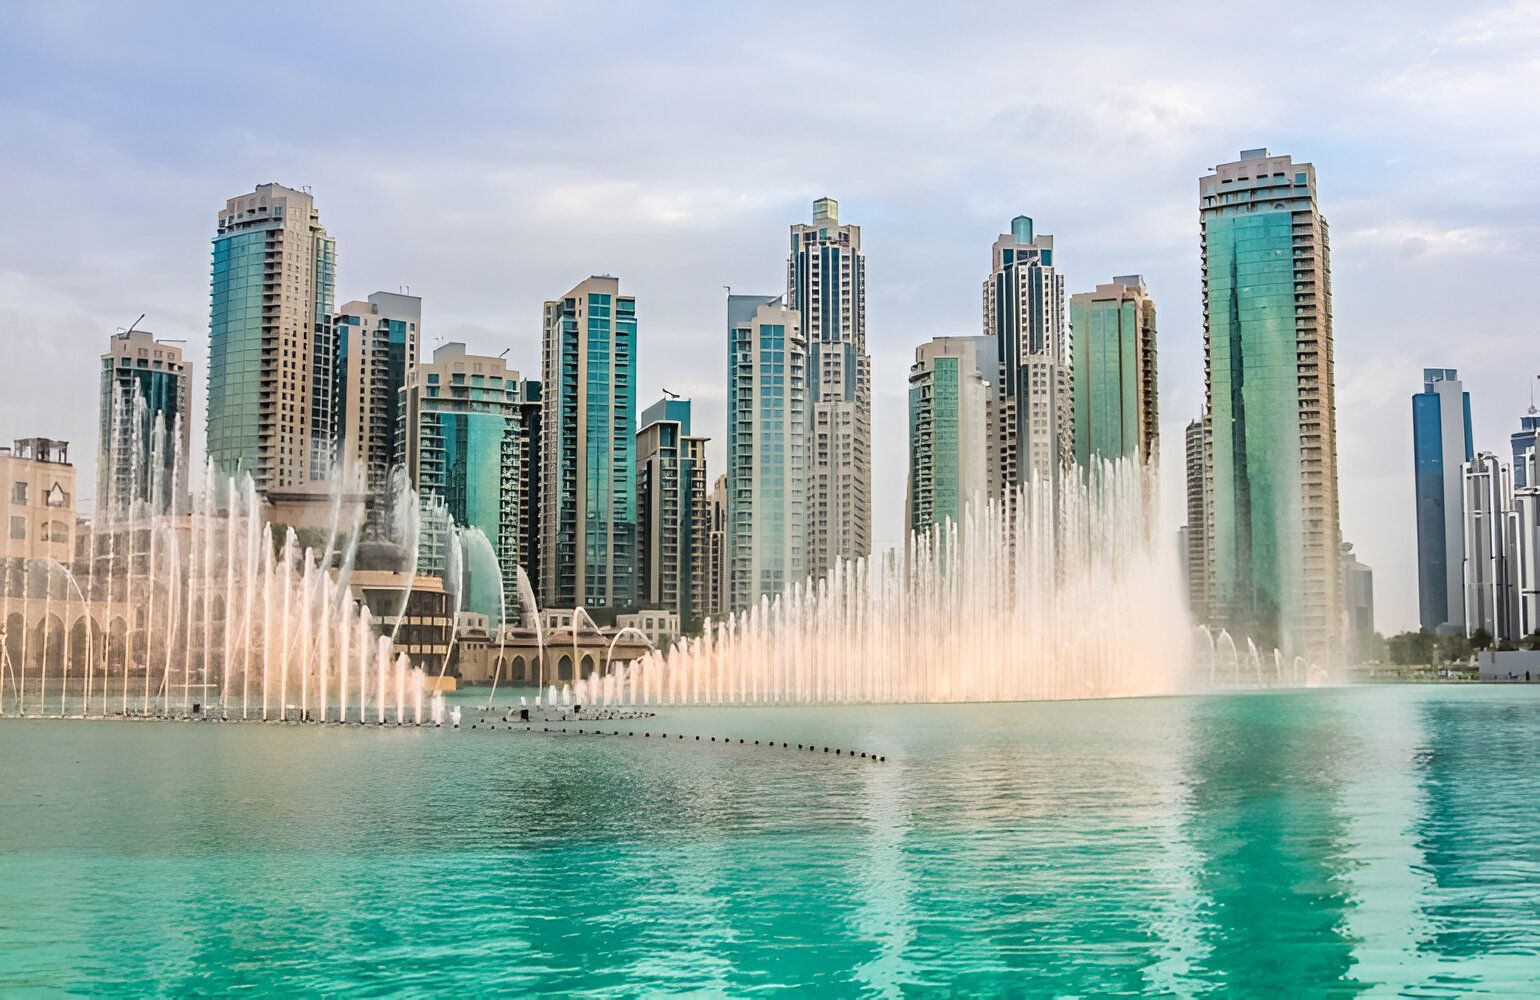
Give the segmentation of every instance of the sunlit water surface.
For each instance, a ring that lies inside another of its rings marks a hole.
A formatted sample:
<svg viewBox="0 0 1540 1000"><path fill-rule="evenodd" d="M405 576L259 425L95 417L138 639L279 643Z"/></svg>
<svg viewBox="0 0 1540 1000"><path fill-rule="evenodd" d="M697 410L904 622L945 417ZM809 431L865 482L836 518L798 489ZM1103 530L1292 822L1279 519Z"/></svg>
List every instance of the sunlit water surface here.
<svg viewBox="0 0 1540 1000"><path fill-rule="evenodd" d="M1517 687L1368 687L1333 691L1096 702L889 708L678 710L645 723L613 723L636 737L550 737L511 732L0 720L0 990L339 992L542 990L612 995L629 992L1014 993L1531 993L1540 989L1540 690ZM752 745L753 739L814 743L888 754L887 763ZM663 730L748 740L745 745L657 739Z"/></svg>

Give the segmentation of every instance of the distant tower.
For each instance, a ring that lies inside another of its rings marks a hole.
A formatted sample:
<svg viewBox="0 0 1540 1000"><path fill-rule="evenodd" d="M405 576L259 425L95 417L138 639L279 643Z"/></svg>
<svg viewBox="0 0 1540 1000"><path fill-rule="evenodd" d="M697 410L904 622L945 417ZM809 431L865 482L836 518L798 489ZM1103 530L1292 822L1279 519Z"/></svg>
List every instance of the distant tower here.
<svg viewBox="0 0 1540 1000"><path fill-rule="evenodd" d="M96 496L95 511L100 515L112 516L126 512L133 501L153 501L155 475L158 470L163 484L160 512L171 510L179 490L186 490L186 464L190 456L190 364L184 361L181 346L157 341L149 331L133 330L112 336L108 351L101 356ZM152 436L157 420L163 423L165 436L160 470L153 469Z"/></svg>
<svg viewBox="0 0 1540 1000"><path fill-rule="evenodd" d="M250 472L261 490L293 487L326 475L333 461L332 418L335 355L330 326L335 274L335 242L321 225L311 194L265 183L251 193L230 199L220 214L213 244L207 414L207 454L225 473Z"/></svg>
<svg viewBox="0 0 1540 1000"><path fill-rule="evenodd" d="M1097 285L1095 291L1071 296L1071 327L1073 331L1073 362L1075 458L1083 468L1095 461L1128 458L1147 463L1155 456L1159 434L1158 419L1156 309L1141 275L1114 277L1112 283Z"/></svg>
<svg viewBox="0 0 1540 1000"><path fill-rule="evenodd" d="M421 297L378 291L363 301L352 301L339 308L331 323L336 346L336 393L333 435L338 443L338 461L345 469L361 471L370 496L381 496L388 482L401 430L403 395L407 370L418 362L421 339Z"/></svg>
<svg viewBox="0 0 1540 1000"><path fill-rule="evenodd" d="M1187 518L1183 537L1189 609L1196 622L1202 624L1208 622L1206 544L1208 512L1205 491L1207 457L1206 444L1206 421L1201 418L1188 423L1185 433L1185 489Z"/></svg>
<svg viewBox="0 0 1540 1000"><path fill-rule="evenodd" d="M641 416L641 429L637 431L638 551L639 602L644 606L663 607L678 612L681 627L689 632L698 626L702 615L708 547L709 517L706 490L707 477L705 448L709 439L691 434L691 403L688 399L664 398L645 409Z"/></svg>
<svg viewBox="0 0 1540 1000"><path fill-rule="evenodd" d="M805 511L808 500L807 377L809 356L799 314L778 296L729 295L728 304L727 518L729 573L728 601L731 610L746 609L765 596L774 597L807 577Z"/></svg>
<svg viewBox="0 0 1540 1000"><path fill-rule="evenodd" d="M1525 460L1526 452L1540 444L1540 410L1536 406L1534 396L1534 382L1531 382L1531 403L1525 414L1520 417L1520 430L1514 433L1510 437L1513 460L1514 488L1521 488L1533 485L1540 485L1529 478ZM1536 376L1536 381L1540 381L1540 376Z"/></svg>
<svg viewBox="0 0 1540 1000"><path fill-rule="evenodd" d="M871 541L871 361L866 349L865 262L859 226L840 223L838 203L830 197L815 201L813 223L792 225L787 268L787 307L799 314L808 350L808 404L809 408L806 529L807 535L806 572L816 576L827 572L838 558L853 559L869 554Z"/></svg>
<svg viewBox="0 0 1540 1000"><path fill-rule="evenodd" d="M728 508L727 475L722 473L714 482L708 501L706 556L704 562L701 614L705 618L720 619L730 612L729 590L730 562L728 551Z"/></svg>
<svg viewBox="0 0 1540 1000"><path fill-rule="evenodd" d="M994 400L996 453L990 491L1001 496L1036 475L1054 482L1073 459L1073 390L1070 333L1065 316L1064 281L1055 268L1053 236L1034 234L1032 218L1019 216L1012 220L1011 233L999 235L992 248L992 273L983 286L984 335L995 338L999 366Z"/></svg>
<svg viewBox="0 0 1540 1000"><path fill-rule="evenodd" d="M1343 637L1328 227L1318 208L1314 166L1256 148L1199 179L1206 359L1209 531L1206 539L1211 621L1267 647L1328 662L1340 654Z"/></svg>
<svg viewBox="0 0 1540 1000"><path fill-rule="evenodd" d="M934 524L961 523L966 506L989 495L989 376L997 365L993 338L981 337L940 337L918 347L909 377L909 480L906 523L910 531L926 531Z"/></svg>
<svg viewBox="0 0 1540 1000"><path fill-rule="evenodd" d="M1465 537L1464 590L1466 635L1483 628L1496 640L1519 639L1520 616L1519 567L1516 557L1517 516L1515 512L1511 470L1491 453L1482 451L1464 465L1464 521Z"/></svg>
<svg viewBox="0 0 1540 1000"><path fill-rule="evenodd" d="M618 278L595 275L544 306L543 370L541 562L543 606L554 608L630 608L637 603L636 410L635 366L638 350L636 300L620 293Z"/></svg>
<svg viewBox="0 0 1540 1000"><path fill-rule="evenodd" d="M1465 633L1464 559L1465 553L1464 493L1463 465L1474 458L1469 394L1464 391L1455 369L1423 369L1424 391L1412 396L1413 443L1420 625L1431 632Z"/></svg>

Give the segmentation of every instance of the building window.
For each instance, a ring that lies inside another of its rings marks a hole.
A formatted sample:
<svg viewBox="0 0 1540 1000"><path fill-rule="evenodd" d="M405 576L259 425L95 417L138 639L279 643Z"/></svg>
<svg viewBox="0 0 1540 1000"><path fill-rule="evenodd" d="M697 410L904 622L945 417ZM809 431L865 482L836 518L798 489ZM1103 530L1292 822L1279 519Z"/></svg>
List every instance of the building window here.
<svg viewBox="0 0 1540 1000"><path fill-rule="evenodd" d="M26 528L27 524L26 518L13 516L10 521L10 538L14 540L25 540L27 536Z"/></svg>
<svg viewBox="0 0 1540 1000"><path fill-rule="evenodd" d="M28 483L18 481L13 484L11 499L13 503L20 504L26 504L28 501Z"/></svg>

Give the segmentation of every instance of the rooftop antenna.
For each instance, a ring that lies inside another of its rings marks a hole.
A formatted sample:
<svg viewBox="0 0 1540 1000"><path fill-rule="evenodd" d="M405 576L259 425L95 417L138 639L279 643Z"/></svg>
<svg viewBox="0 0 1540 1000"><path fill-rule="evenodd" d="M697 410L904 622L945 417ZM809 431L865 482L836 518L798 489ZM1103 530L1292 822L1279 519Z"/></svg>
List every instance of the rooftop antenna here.
<svg viewBox="0 0 1540 1000"><path fill-rule="evenodd" d="M677 399L681 398L680 394L671 391L663 387L662 391L664 395L671 399Z"/></svg>
<svg viewBox="0 0 1540 1000"><path fill-rule="evenodd" d="M506 358L511 349L512 348L504 348L502 352L497 356L501 359Z"/></svg>
<svg viewBox="0 0 1540 1000"><path fill-rule="evenodd" d="M142 313L124 332L125 337L134 330L138 323L144 319L146 315Z"/></svg>
<svg viewBox="0 0 1540 1000"><path fill-rule="evenodd" d="M1530 384L1530 405L1527 412L1531 415L1537 414L1535 398L1535 383L1540 380L1540 374L1536 374L1535 378Z"/></svg>

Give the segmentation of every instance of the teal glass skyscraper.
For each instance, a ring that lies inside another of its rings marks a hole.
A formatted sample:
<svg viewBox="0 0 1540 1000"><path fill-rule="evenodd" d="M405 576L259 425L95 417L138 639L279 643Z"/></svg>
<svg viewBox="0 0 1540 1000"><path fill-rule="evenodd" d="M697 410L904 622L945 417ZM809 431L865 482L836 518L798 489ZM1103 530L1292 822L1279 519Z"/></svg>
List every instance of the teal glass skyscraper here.
<svg viewBox="0 0 1540 1000"><path fill-rule="evenodd" d="M1110 284L1098 284L1094 292L1077 293L1071 297L1071 326L1073 330L1074 437L1076 462L1084 468L1099 460L1135 459L1147 463L1155 454L1158 438L1157 356L1155 306L1140 275L1115 277Z"/></svg>
<svg viewBox="0 0 1540 1000"><path fill-rule="evenodd" d="M909 377L909 468L905 526L911 531L926 531L936 524L961 523L966 507L986 497L989 489L989 375L996 367L996 344L992 337L939 337L917 348Z"/></svg>
<svg viewBox="0 0 1540 1000"><path fill-rule="evenodd" d="M1417 537L1420 625L1430 632L1465 633L1464 571L1465 567L1465 539L1463 466L1475 457L1469 396L1454 369L1423 369L1424 390L1412 396L1415 504Z"/></svg>
<svg viewBox="0 0 1540 1000"><path fill-rule="evenodd" d="M331 334L335 273L335 244L321 225L310 193L264 183L252 193L230 199L219 214L217 234L213 241L207 415L207 454L224 473L250 472L261 490L297 486L326 474L336 454L332 436L335 351Z"/></svg>
<svg viewBox="0 0 1540 1000"><path fill-rule="evenodd" d="M127 512L131 503L155 500L154 481L158 473L163 486L158 513L168 512L176 503L176 491L187 486L185 476L190 453L190 364L184 361L180 345L156 341L153 334L139 329L113 335L109 349L101 358L96 501L96 513L109 516ZM153 436L158 422L165 437L158 470L154 468Z"/></svg>
<svg viewBox="0 0 1540 1000"><path fill-rule="evenodd" d="M1342 629L1333 356L1328 227L1318 208L1314 166L1256 148L1200 179L1207 401L1206 558L1211 622L1254 639L1260 647L1327 660L1339 655Z"/></svg>
<svg viewBox="0 0 1540 1000"><path fill-rule="evenodd" d="M402 462L428 513L423 524L442 526L443 513L457 526L480 529L493 549L503 590L510 606L517 604L517 568L529 558L529 542L525 529L528 512L537 501L524 487L523 469L536 462L539 431L530 425L525 399L538 391L500 358L467 354L463 343L446 343L435 350L431 361L414 366L405 375ZM464 605L498 622L504 602L495 581L476 577L474 563L470 565L471 599ZM449 567L441 531L426 529L419 571L441 573Z"/></svg>
<svg viewBox="0 0 1540 1000"><path fill-rule="evenodd" d="M765 597L772 597L807 578L805 508L808 499L808 347L802 333L800 315L778 296L728 295L727 450L727 593L729 610L744 610Z"/></svg>
<svg viewBox="0 0 1540 1000"><path fill-rule="evenodd" d="M544 607L630 608L637 604L636 387L637 316L635 298L621 295L618 278L595 275L544 307L543 363L541 596Z"/></svg>
<svg viewBox="0 0 1540 1000"><path fill-rule="evenodd" d="M332 331L336 347L332 433L338 448L337 460L344 470L360 475L370 496L382 496L396 460L396 449L401 433L402 394L408 369L416 365L421 337L421 298L398 293L376 292L365 301L354 301L342 305L332 319Z"/></svg>

